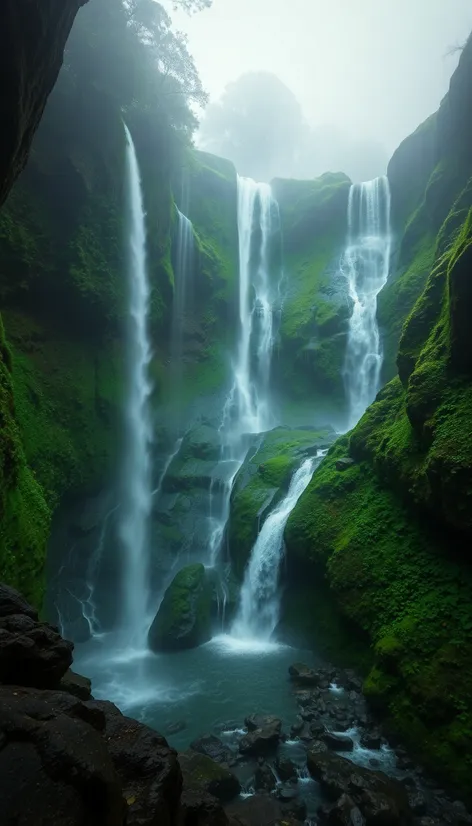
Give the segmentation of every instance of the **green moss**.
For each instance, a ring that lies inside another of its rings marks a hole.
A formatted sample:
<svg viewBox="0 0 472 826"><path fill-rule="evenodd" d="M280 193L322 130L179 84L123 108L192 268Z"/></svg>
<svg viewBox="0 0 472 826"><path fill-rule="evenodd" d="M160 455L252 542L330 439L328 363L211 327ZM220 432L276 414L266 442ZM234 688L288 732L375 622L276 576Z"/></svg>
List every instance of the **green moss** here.
<svg viewBox="0 0 472 826"><path fill-rule="evenodd" d="M234 571L238 578L242 577L252 548L262 524L270 511L287 490L294 471L300 464L303 457L314 452L317 445L326 444L333 436L325 431L305 430L291 430L287 428L279 427L264 435L256 450L251 450L237 477L233 488L228 529L228 543Z"/></svg>
<svg viewBox="0 0 472 826"><path fill-rule="evenodd" d="M347 231L347 203L350 181L345 175L328 173L313 181L276 180L272 186L279 201L284 255L283 301L278 359L274 366L275 382L285 396L296 399L329 397L342 404L344 397L341 373L345 355L347 320L350 314L350 306L340 262Z"/></svg>
<svg viewBox="0 0 472 826"><path fill-rule="evenodd" d="M0 570L2 578L23 592L35 606L40 607L43 595L45 550L50 521L50 512L40 487L27 465L15 415L10 354L4 338L3 327L0 320L0 523Z"/></svg>
<svg viewBox="0 0 472 826"><path fill-rule="evenodd" d="M211 635L211 609L212 593L205 569L202 564L194 564L185 567L176 575L166 592L163 600L149 633L149 641L152 648L159 650L186 648L193 647L207 641Z"/></svg>

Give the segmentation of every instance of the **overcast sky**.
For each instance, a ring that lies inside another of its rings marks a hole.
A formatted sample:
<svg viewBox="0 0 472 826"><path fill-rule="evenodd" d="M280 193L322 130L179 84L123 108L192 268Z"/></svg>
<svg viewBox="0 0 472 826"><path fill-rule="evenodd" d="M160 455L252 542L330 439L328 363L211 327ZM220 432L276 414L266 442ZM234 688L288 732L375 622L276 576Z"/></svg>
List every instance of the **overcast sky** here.
<svg viewBox="0 0 472 826"><path fill-rule="evenodd" d="M194 57L205 87L213 100L219 97L227 83L236 80L243 72L264 70L276 73L296 94L309 121L314 127L331 123L347 131L354 138L372 138L382 142L390 154L404 137L438 107L458 58L447 54L451 47L463 42L472 28L472 0L213 0L212 8L190 17L180 13L173 15L176 25L188 34L190 50Z"/></svg>

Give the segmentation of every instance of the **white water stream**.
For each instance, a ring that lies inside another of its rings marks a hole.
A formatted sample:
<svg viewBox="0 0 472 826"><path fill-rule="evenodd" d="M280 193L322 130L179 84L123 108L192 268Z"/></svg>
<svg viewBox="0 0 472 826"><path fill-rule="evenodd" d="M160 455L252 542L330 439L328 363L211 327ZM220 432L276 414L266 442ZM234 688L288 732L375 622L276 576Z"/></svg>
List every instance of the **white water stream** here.
<svg viewBox="0 0 472 826"><path fill-rule="evenodd" d="M250 442L250 436L268 430L274 423L271 414L269 392L270 368L273 344L272 325L272 291L270 274L269 245L273 232L278 230L278 207L267 184L256 184L252 179L238 178L239 287L239 338L235 360L232 365L233 383L225 403L220 427L221 455L218 465L218 475L212 483L210 493L210 566L217 563L228 518L231 492L235 477L245 458ZM260 237L260 246L255 248L254 239Z"/></svg>
<svg viewBox="0 0 472 826"><path fill-rule="evenodd" d="M357 423L380 389L380 375L382 363L382 351L377 320L377 296L388 279L391 244L390 217L390 194L388 178L380 177L368 182L353 185L349 193L348 212L348 239L343 261L343 266L348 282L350 296L353 302L353 312L350 318L348 340L344 369L344 378L349 408L348 430Z"/></svg>
<svg viewBox="0 0 472 826"><path fill-rule="evenodd" d="M121 545L122 561L122 611L120 619L124 642L128 647L139 648L145 646L148 627L149 579L149 559L148 532L152 501L151 462L150 452L153 434L149 402L152 389L149 372L152 354L148 331L150 292L147 274L145 217L139 166L131 134L125 125L127 144L127 171L129 239L128 268L129 320L127 338L127 352L128 356L123 469L122 480L122 503L119 510L118 532Z"/></svg>
<svg viewBox="0 0 472 826"><path fill-rule="evenodd" d="M293 475L286 495L269 515L266 519L252 550L241 590L239 610L232 629L232 636L243 639L270 640L279 620L280 606L279 575L284 552L284 531L290 514L308 485L325 452L319 451L317 456L305 459Z"/></svg>

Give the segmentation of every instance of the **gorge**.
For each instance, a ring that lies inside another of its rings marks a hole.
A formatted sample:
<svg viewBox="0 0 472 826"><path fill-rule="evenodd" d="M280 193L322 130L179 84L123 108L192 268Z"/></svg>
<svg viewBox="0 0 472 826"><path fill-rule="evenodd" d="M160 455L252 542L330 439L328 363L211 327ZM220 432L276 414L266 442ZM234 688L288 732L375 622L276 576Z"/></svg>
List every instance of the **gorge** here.
<svg viewBox="0 0 472 826"><path fill-rule="evenodd" d="M237 806L262 792L285 807L263 822L349 823L327 810L331 771L339 778L354 762L365 797L346 782L332 804L347 794L366 826L380 824L366 802L370 794L395 799L392 826L471 822L459 799L470 802L472 723L472 582L469 556L472 406L468 320L471 305L472 125L468 103L472 86L472 41L467 41L442 106L395 151L385 176L356 184L339 171L312 180L276 179L269 184L241 177L230 161L194 149L187 124L161 120L124 85L118 97L107 86L108 69L94 82L79 70L77 50L96 48L90 33L106 6L89 5L78 19L60 77L47 106L27 165L0 212L1 497L0 580L22 592L31 605L0 591L0 630L4 636L35 622L62 652L65 673L72 656L64 640L74 642L74 668L91 679L97 706L86 691L76 699L83 724L102 714L112 728L119 725L109 700L132 719L127 725L145 739L160 731L179 755L185 794L195 753L215 761L233 777L233 792L218 801ZM144 821L136 791L125 794L128 821L108 802L111 823L223 826L264 821L231 808L195 815L168 802ZM37 719L76 714L63 698L27 694L61 692L57 681L19 682L23 701L54 704ZM10 709L10 678L0 640L0 685ZM181 801L178 780L168 800ZM12 631L9 616L27 617ZM124 19L123 38L131 37L131 23Z"/></svg>

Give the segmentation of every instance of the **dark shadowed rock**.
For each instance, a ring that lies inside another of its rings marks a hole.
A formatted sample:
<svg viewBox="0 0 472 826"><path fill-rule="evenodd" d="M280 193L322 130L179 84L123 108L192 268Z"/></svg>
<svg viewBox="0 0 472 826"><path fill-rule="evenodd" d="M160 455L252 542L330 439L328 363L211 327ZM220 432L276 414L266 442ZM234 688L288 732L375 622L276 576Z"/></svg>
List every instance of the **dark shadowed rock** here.
<svg viewBox="0 0 472 826"><path fill-rule="evenodd" d="M319 782L322 790L330 800L337 801L345 794L352 799L365 818L368 826L399 826L410 822L411 812L406 791L401 784L378 771L372 771L358 766L346 759L330 752L322 753L309 750L307 757L307 763L310 774Z"/></svg>
<svg viewBox="0 0 472 826"><path fill-rule="evenodd" d="M268 795L256 795L244 800L233 804L226 809L228 816L234 819L236 823L244 824L244 826L277 826L282 823L288 826L294 826L300 822L287 815L281 802Z"/></svg>
<svg viewBox="0 0 472 826"><path fill-rule="evenodd" d="M0 794L1 804L0 823L5 824L19 823L23 826L37 826L42 823L57 826L82 826L85 822L93 826L121 826L125 813L125 805L121 791L121 785L102 735L82 719L69 715L77 703L65 693L64 711L60 709L61 699L54 693L10 687L0 689L0 740L4 738L3 746L0 750Z"/></svg>
<svg viewBox="0 0 472 826"><path fill-rule="evenodd" d="M277 774L282 782L285 782L297 777L297 771L295 765L291 759L287 757L283 756L279 756L275 762L275 766Z"/></svg>
<svg viewBox="0 0 472 826"><path fill-rule="evenodd" d="M318 685L319 679L318 673L313 669L309 668L306 664L300 663L295 663L289 667L289 674L292 680L301 685L310 686L314 686Z"/></svg>
<svg viewBox="0 0 472 826"><path fill-rule="evenodd" d="M374 750L378 750L381 748L382 738L380 732L372 731L373 732L368 732L362 735L360 742L363 747L367 749Z"/></svg>
<svg viewBox="0 0 472 826"><path fill-rule="evenodd" d="M73 643L64 640L56 630L46 623L40 623L25 614L10 614L0 618L0 681L6 684L12 684L47 688L56 687L72 662Z"/></svg>
<svg viewBox="0 0 472 826"><path fill-rule="evenodd" d="M78 674L69 669L65 674L60 683L58 688L86 701L92 699L91 688L91 680L88 678Z"/></svg>
<svg viewBox="0 0 472 826"><path fill-rule="evenodd" d="M280 738L280 732L277 721L276 723L248 732L241 740L239 744L239 749L242 754L253 755L255 756L262 755L272 752L277 748Z"/></svg>
<svg viewBox="0 0 472 826"><path fill-rule="evenodd" d="M327 823L331 826L365 826L366 822L361 812L352 799L347 795L342 795L337 802L329 811L327 815Z"/></svg>
<svg viewBox="0 0 472 826"><path fill-rule="evenodd" d="M110 702L94 701L83 705L102 711L105 718L105 728L103 735L117 774L121 782L125 798L128 802L126 826L152 826L173 824L177 816L182 785L182 776L175 751L169 747L164 737L135 720L126 717Z"/></svg>
<svg viewBox="0 0 472 826"><path fill-rule="evenodd" d="M276 786L276 779L274 773L268 763L263 763L257 767L254 777L254 786L257 791L263 791L272 792Z"/></svg>
<svg viewBox="0 0 472 826"><path fill-rule="evenodd" d="M351 752L354 748L354 742L350 737L325 731L320 735L320 739L332 750L337 751Z"/></svg>
<svg viewBox="0 0 472 826"><path fill-rule="evenodd" d="M229 748L217 737L211 734L205 734L190 743L190 749L201 754L203 754L209 757L216 762L225 763L232 759L232 754Z"/></svg>
<svg viewBox="0 0 472 826"><path fill-rule="evenodd" d="M189 750L178 755L183 778L183 786L186 791L204 791L214 796L222 802L229 802L241 792L241 786L237 777L225 767L206 756L191 750Z"/></svg>
<svg viewBox="0 0 472 826"><path fill-rule="evenodd" d="M25 599L19 592L4 583L0 583L0 619L12 615L25 615L38 622L38 613Z"/></svg>
<svg viewBox="0 0 472 826"><path fill-rule="evenodd" d="M272 727L276 728L280 734L282 726L282 721L278 718L270 715L266 716L257 714L253 714L245 718L244 723L249 732L259 728Z"/></svg>
<svg viewBox="0 0 472 826"><path fill-rule="evenodd" d="M178 818L176 822L178 826L228 826L229 823L228 818L220 803L215 797L204 791L190 789L188 790L184 789L182 795L180 808ZM161 826L161 821L155 820L155 826ZM168 821L169 826L173 825L174 821Z"/></svg>
<svg viewBox="0 0 472 826"><path fill-rule="evenodd" d="M1 84L0 107L0 121L2 125L0 132L0 206L4 200L14 181L25 165L33 137L42 115L49 94L53 87L62 63L64 47L77 11L86 0L2 0L0 35L0 70Z"/></svg>

